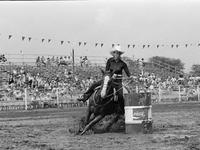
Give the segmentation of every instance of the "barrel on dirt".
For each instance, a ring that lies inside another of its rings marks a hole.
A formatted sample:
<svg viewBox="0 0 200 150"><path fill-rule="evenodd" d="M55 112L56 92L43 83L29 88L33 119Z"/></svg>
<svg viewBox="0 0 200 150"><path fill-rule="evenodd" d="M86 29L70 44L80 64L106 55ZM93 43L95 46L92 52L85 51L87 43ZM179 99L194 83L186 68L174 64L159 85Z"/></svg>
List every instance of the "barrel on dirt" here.
<svg viewBox="0 0 200 150"><path fill-rule="evenodd" d="M145 92L143 93L130 93L126 95L125 96L125 127L126 131L125 132L129 134L134 133L151 133L152 131L152 110L151 99L151 95L149 92Z"/></svg>

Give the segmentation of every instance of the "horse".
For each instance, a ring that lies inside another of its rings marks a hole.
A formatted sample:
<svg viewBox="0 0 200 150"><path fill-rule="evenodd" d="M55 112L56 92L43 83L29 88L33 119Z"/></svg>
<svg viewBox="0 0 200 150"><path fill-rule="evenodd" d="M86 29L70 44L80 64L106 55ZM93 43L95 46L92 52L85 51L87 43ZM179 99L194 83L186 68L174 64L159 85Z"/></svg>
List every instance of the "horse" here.
<svg viewBox="0 0 200 150"><path fill-rule="evenodd" d="M115 96L116 91L114 89L114 84L117 84L114 82L114 78L111 77L111 73L109 72L103 72L102 70L103 76L103 84L95 89L95 91L91 97L89 99L89 105L87 109L86 120L85 119L86 124L84 125L86 125L82 132L79 134L82 135L107 115L115 114L114 115L114 116L107 125L105 129L105 131L109 131L110 127L116 122L117 122L121 115L124 115L123 106L120 106L119 99L117 102Z"/></svg>

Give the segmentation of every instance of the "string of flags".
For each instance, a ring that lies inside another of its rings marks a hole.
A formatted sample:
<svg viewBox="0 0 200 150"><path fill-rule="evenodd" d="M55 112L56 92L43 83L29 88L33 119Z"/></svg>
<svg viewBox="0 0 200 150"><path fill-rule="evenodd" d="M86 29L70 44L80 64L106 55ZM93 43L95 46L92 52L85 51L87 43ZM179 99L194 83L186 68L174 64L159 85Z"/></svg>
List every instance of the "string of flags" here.
<svg viewBox="0 0 200 150"><path fill-rule="evenodd" d="M144 49L149 48L160 48L165 47L174 48L178 48L183 47L188 48L190 46L195 46L200 47L200 41L199 43L195 43L191 44L192 43L176 44L127 44L127 48L129 49L134 48L132 49L136 48L140 48ZM64 45L65 43L67 44L78 43L76 44L80 47L81 46L87 46L88 44L88 42L84 41L85 42L80 41L76 42L68 40L69 41L61 40L59 41L60 45ZM50 43L54 41L54 42L58 40L54 40L50 38L46 39L47 38L42 38L39 40L43 43ZM22 37L21 35L21 40L24 41L25 41L27 38L28 42L30 42L35 38L30 37L30 36L28 37L23 35ZM96 47L100 47L101 48L105 46L107 44L103 43L98 42L94 43L95 48ZM113 43L109 45L113 48L117 45L119 46L121 44L117 43ZM9 34L8 37L9 40L12 40L15 36L11 34ZM2 35L1 33L0 35Z"/></svg>

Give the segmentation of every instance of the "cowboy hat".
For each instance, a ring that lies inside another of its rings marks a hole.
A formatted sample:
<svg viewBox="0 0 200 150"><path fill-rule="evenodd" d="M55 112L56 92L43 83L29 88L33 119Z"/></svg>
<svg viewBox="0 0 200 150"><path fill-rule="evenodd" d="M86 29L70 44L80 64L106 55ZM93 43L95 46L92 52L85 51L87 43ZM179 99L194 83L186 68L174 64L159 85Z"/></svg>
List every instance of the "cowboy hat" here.
<svg viewBox="0 0 200 150"><path fill-rule="evenodd" d="M124 52L125 51L121 51L121 48L118 44L117 47L116 45L110 53L112 55L116 52L120 54L118 55L122 55Z"/></svg>

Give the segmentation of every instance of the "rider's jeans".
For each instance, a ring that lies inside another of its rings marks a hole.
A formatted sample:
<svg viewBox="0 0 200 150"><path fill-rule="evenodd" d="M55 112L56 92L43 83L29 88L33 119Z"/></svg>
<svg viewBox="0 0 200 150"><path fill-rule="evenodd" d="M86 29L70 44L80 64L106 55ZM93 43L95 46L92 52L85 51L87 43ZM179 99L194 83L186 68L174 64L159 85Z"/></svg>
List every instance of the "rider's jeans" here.
<svg viewBox="0 0 200 150"><path fill-rule="evenodd" d="M117 93L116 93L118 97L119 106L121 106L121 110L122 110L124 114L124 102L123 93L122 82L120 81L116 81L116 83L114 83L114 87Z"/></svg>
<svg viewBox="0 0 200 150"><path fill-rule="evenodd" d="M98 81L93 83L89 88L84 94L88 94L86 95L90 94L89 95L93 93L95 88L101 85L103 81L104 80L100 80Z"/></svg>
<svg viewBox="0 0 200 150"><path fill-rule="evenodd" d="M124 111L124 101L123 94L122 81L120 80L116 80L114 83L114 87L117 92L118 93L116 93L118 97L118 101L120 105L121 106L123 111ZM93 94L94 93L94 89L102 84L103 80L100 80L92 84L89 88L84 94L85 94L89 96Z"/></svg>

